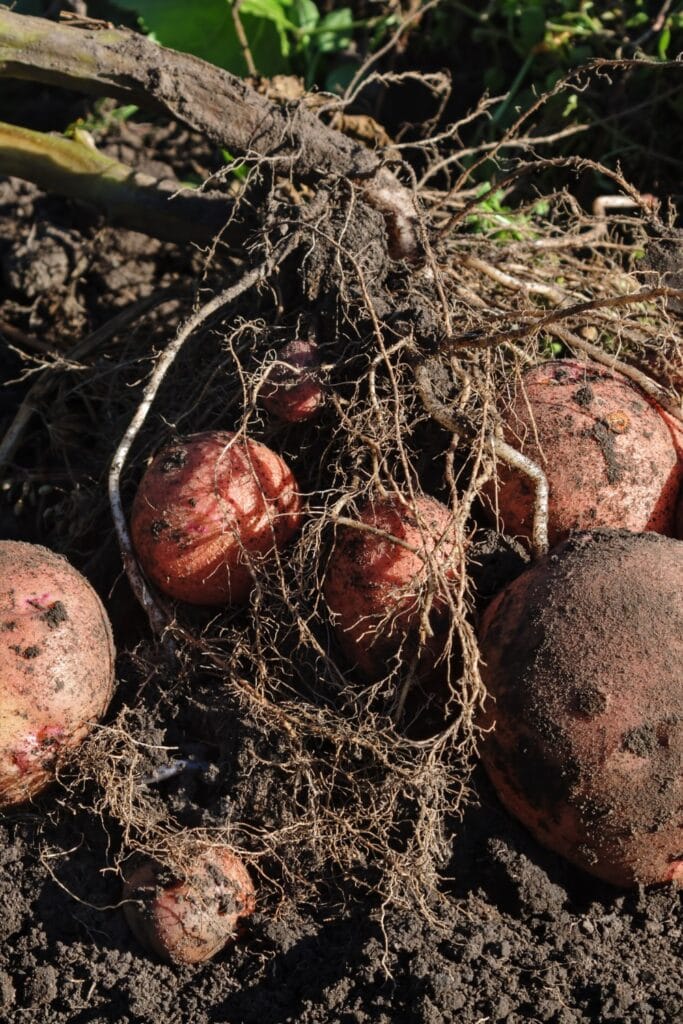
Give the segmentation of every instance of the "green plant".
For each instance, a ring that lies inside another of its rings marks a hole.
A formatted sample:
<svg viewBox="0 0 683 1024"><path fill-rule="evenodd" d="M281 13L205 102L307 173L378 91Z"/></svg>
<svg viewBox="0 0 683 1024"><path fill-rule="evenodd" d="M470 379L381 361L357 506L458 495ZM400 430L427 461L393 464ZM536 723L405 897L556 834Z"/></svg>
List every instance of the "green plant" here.
<svg viewBox="0 0 683 1024"><path fill-rule="evenodd" d="M344 6L321 15L318 5L311 0L201 0L190 5L184 0L114 0L117 6L135 12L143 28L154 38L165 46L191 53L237 74L257 73L269 77L279 73L297 73L303 76L308 87L316 82L329 85L321 71L325 56L343 53L349 46L355 29L371 27L380 30L393 23L393 17L387 15L354 21L351 7Z"/></svg>
<svg viewBox="0 0 683 1024"><path fill-rule="evenodd" d="M534 218L546 216L550 208L546 200L539 200L524 212L506 205L504 201L506 194L505 190L493 188L491 182L486 181L479 186L478 193L481 198L474 210L465 220L471 231L488 235L498 241L521 241L536 237L537 233L534 228Z"/></svg>

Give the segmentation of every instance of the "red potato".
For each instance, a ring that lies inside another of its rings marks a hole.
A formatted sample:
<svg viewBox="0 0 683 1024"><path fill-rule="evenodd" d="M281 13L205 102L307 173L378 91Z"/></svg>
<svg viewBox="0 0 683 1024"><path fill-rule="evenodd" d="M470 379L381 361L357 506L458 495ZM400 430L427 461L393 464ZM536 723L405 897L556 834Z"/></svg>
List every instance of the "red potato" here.
<svg viewBox="0 0 683 1024"><path fill-rule="evenodd" d="M316 414L323 403L324 395L319 373L320 362L318 347L314 341L298 339L285 344L278 354L278 362L289 364L274 367L261 389L260 394L264 406L270 414L283 421L292 423L308 420Z"/></svg>
<svg viewBox="0 0 683 1024"><path fill-rule="evenodd" d="M125 917L134 935L142 945L163 959L178 964L192 964L209 960L235 938L238 920L253 913L255 905L255 892L248 871L242 862L227 848L213 847L196 854L191 872L183 880L167 878L164 869L152 860L145 861L126 879L123 892Z"/></svg>
<svg viewBox="0 0 683 1024"><path fill-rule="evenodd" d="M452 580L453 572L447 568L456 551L452 512L434 498L422 497L415 501L415 513L396 499L377 500L359 510L359 523L397 538L416 550L411 550L375 533L346 526L339 528L325 578L324 593L328 607L335 619L335 628L344 653L370 679L381 677L389 672L391 661L400 653L406 666L415 653L418 641L422 601L430 576L429 556L433 556L433 563ZM448 601L442 583L433 600L430 622L434 635L427 643L422 658L422 674L429 675L444 649L448 627Z"/></svg>
<svg viewBox="0 0 683 1024"><path fill-rule="evenodd" d="M77 746L105 711L113 692L115 651L108 617L93 587L64 558L39 545L0 540L0 808L20 803L36 794L52 781L64 753Z"/></svg>
<svg viewBox="0 0 683 1024"><path fill-rule="evenodd" d="M144 572L161 591L171 597L197 605L242 604L248 600L258 562L284 546L299 529L301 522L301 503L295 479L284 461L266 446L226 431L197 434L164 449L155 457L143 477L133 504L131 523L132 540Z"/></svg>
<svg viewBox="0 0 683 1024"><path fill-rule="evenodd" d="M481 747L483 763L504 806L531 831L538 841L597 877L619 886L683 880L683 543L655 534L602 530L574 535L503 590L486 611L479 629L484 681L490 695L479 723L486 730Z"/></svg>
<svg viewBox="0 0 683 1024"><path fill-rule="evenodd" d="M677 456L669 428L643 393L622 376L599 365L559 359L537 366L523 374L522 384L504 418L505 439L543 467L549 483L549 540L551 548L575 529L590 529L602 526L673 534L674 503L683 474L683 465ZM497 477L485 491L492 510L497 506L505 533L529 539L532 527L533 493L531 482L523 475L499 463Z"/></svg>

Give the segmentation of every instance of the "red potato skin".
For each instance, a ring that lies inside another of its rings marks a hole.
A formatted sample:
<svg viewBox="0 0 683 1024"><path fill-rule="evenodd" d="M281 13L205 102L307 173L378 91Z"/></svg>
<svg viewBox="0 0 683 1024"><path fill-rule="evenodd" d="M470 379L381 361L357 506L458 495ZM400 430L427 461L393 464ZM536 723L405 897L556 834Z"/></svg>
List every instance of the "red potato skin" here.
<svg viewBox="0 0 683 1024"><path fill-rule="evenodd" d="M123 890L124 914L131 930L141 944L162 959L177 964L193 964L209 960L235 938L238 920L253 913L255 906L255 891L246 867L230 850L213 847L198 855L192 875L182 880L164 881L164 870L154 861L145 861L126 879Z"/></svg>
<svg viewBox="0 0 683 1024"><path fill-rule="evenodd" d="M428 568L419 551L436 552L439 564L443 567L453 555L455 546L451 511L434 498L422 497L415 502L418 517L396 499L377 500L360 508L359 521L397 537L418 550L414 553L385 538L349 527L341 527L328 565L324 586L324 594L329 609L335 619L335 630L345 655L369 679L381 678L389 672L390 664L403 644L403 661L407 664L415 650L420 617L419 593L428 576ZM422 675L429 675L443 650L448 621L446 596L436 594L429 622L435 634L427 643L422 659Z"/></svg>
<svg viewBox="0 0 683 1024"><path fill-rule="evenodd" d="M253 570L260 559L283 547L294 536L301 524L301 502L294 476L281 457L261 443L236 437L232 432L206 432L169 446L155 457L142 479L132 507L131 532L137 555L147 576L165 595L196 605L242 604L247 601L254 582Z"/></svg>
<svg viewBox="0 0 683 1024"><path fill-rule="evenodd" d="M93 725L104 714L113 692L115 651L108 617L93 587L64 558L39 545L0 540L0 808L24 802L44 789L53 779L63 757L83 740Z"/></svg>
<svg viewBox="0 0 683 1024"><path fill-rule="evenodd" d="M260 395L263 405L269 413L281 421L291 423L303 422L312 418L316 415L324 401L324 394L319 374L320 361L318 347L313 340L296 339L284 345L278 354L278 362L288 363L290 367L276 366L262 386Z"/></svg>
<svg viewBox="0 0 683 1024"><path fill-rule="evenodd" d="M683 470L666 423L643 393L622 376L599 365L571 360L558 360L545 363L526 372L520 387L504 417L505 439L544 468L549 484L549 540L551 548L572 531L605 527L673 534L674 507ZM484 491L492 511L497 506L505 533L531 539L533 498L532 484L525 476L498 463L497 478Z"/></svg>
<svg viewBox="0 0 683 1024"><path fill-rule="evenodd" d="M482 761L503 804L540 842L593 875L617 886L670 882L683 884L683 543L651 533L601 530L574 535L503 590L488 608L479 629L484 679L489 695L479 723L486 732L481 745Z"/></svg>

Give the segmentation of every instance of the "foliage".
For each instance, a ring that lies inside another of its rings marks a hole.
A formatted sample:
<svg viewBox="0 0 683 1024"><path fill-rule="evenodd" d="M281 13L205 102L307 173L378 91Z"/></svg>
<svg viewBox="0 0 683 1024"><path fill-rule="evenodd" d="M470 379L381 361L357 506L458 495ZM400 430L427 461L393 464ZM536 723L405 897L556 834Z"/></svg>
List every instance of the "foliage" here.
<svg viewBox="0 0 683 1024"><path fill-rule="evenodd" d="M325 56L343 53L350 45L354 30L369 24L389 25L393 19L388 16L354 22L351 7L343 5L323 15L314 0L243 0L239 5L233 0L198 0L190 5L184 0L113 0L118 6L136 12L144 28L163 45L194 54L238 74L246 74L249 69L237 29L241 24L256 71L269 77L279 73L301 73L309 86L319 80L321 65Z"/></svg>
<svg viewBox="0 0 683 1024"><path fill-rule="evenodd" d="M434 16L430 32L431 38L455 43L465 35L486 57L482 85L495 94L504 94L505 98L493 114L493 125L509 123L513 116L513 102L524 108L535 94L551 87L565 71L595 57L609 57L646 55L653 59L673 59L683 48L683 3L672 4L660 24L649 0L627 0L605 3L592 0L493 0L479 9L460 0L444 0Z"/></svg>

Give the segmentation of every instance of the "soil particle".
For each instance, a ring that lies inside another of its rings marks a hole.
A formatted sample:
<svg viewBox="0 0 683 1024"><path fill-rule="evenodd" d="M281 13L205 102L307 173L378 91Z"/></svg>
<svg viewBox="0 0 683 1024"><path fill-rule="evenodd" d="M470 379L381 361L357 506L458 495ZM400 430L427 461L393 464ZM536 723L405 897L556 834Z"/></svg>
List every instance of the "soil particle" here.
<svg viewBox="0 0 683 1024"><path fill-rule="evenodd" d="M609 483L613 485L618 483L623 479L624 473L624 469L617 456L612 432L607 422L597 421L590 432L599 445L606 465L607 477Z"/></svg>
<svg viewBox="0 0 683 1024"><path fill-rule="evenodd" d="M68 620L68 614L65 606L63 602L58 600L53 603L46 611L43 616L44 620L51 629L57 628L60 625Z"/></svg>

